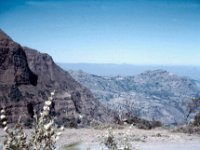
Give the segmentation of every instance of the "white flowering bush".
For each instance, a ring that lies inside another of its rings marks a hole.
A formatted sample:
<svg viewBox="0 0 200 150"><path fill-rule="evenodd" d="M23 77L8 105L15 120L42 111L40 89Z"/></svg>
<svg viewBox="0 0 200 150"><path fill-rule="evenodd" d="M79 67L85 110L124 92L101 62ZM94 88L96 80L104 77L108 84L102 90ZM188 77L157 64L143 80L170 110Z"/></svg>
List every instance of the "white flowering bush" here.
<svg viewBox="0 0 200 150"><path fill-rule="evenodd" d="M132 146L128 143L128 139L126 138L119 143L115 140L112 130L112 128L109 128L107 131L106 138L104 139L104 143L106 147L110 150L130 150L134 149L130 147Z"/></svg>
<svg viewBox="0 0 200 150"><path fill-rule="evenodd" d="M22 126L19 122L16 124L12 130L8 127L6 119L6 113L4 109L1 110L1 114L0 118L6 134L4 142L4 149L7 150L51 150L55 149L55 144L61 134L61 131L65 128L63 127L59 128L61 129L57 129L54 122L54 118L50 115L49 114L53 99L54 93L53 91L47 101L45 101L43 109L39 116L35 115L35 117L34 115L35 121L33 125L33 131L28 141L27 136L28 135L26 135Z"/></svg>
<svg viewBox="0 0 200 150"><path fill-rule="evenodd" d="M107 131L106 137L104 143L107 148L113 150L117 150L117 143L114 138L114 136L112 132L112 128L109 128Z"/></svg>

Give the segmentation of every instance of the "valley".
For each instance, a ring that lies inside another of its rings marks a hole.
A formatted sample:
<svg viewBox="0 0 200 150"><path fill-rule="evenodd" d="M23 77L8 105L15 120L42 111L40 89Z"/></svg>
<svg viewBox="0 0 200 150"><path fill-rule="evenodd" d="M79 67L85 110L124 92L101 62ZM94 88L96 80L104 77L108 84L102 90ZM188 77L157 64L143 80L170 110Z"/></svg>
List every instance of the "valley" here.
<svg viewBox="0 0 200 150"><path fill-rule="evenodd" d="M165 124L181 124L185 122L185 117L187 113L187 106L190 101L195 98L199 98L200 94L200 82L196 80L185 77L180 77L175 74L168 72L164 70L150 70L134 76L100 76L86 73L80 70L81 71L69 71L73 78L91 90L95 97L102 103L107 106L112 106L109 108L118 109L126 109L127 105L135 105L133 111L140 117L144 118L148 120L156 120L160 121Z"/></svg>

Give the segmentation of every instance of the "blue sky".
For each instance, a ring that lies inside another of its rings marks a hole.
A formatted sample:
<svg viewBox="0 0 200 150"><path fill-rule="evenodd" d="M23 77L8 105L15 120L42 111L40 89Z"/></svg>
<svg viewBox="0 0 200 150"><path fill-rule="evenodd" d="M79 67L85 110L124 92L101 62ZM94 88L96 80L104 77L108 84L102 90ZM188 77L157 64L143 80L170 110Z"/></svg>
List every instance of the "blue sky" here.
<svg viewBox="0 0 200 150"><path fill-rule="evenodd" d="M78 63L82 62L89 63L109 63L146 64L194 65L200 65L200 0L67 0L63 1L59 0L55 1L51 0L44 1L28 0L0 0L0 27L16 41L23 45L36 49L42 52L48 53L53 57L56 62Z"/></svg>

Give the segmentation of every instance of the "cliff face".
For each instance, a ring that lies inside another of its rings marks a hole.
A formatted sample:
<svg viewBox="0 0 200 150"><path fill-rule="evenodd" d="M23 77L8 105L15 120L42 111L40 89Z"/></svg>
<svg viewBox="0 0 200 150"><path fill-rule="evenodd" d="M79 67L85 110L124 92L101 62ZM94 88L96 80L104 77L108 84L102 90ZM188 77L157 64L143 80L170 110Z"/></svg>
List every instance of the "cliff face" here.
<svg viewBox="0 0 200 150"><path fill-rule="evenodd" d="M2 108L6 108L9 123L17 120L20 114L21 114L22 118L22 120L25 120L25 118L29 117L29 113L27 111L27 106L30 100L26 99L25 96L28 93L24 93L20 90L20 86L30 86L34 88L37 84L37 80L38 76L36 75L29 69L25 53L20 45L16 43L8 36L1 30L0 31L0 107Z"/></svg>
<svg viewBox="0 0 200 150"><path fill-rule="evenodd" d="M82 115L84 119L83 119L82 123L85 124L89 122L93 119L98 120L103 120L102 111L103 107L100 106L98 101L96 101L89 90L81 85L70 76L68 72L64 71L54 63L52 59L48 54L44 54L40 53L35 50L28 48L24 48L15 42L0 29L0 108L5 108L7 113L8 118L8 122L12 123L17 121L20 116L23 122L28 125L31 121L35 110L37 113L42 107L44 102L48 97L51 91L55 90L56 94L53 107L53 113L57 118L57 122L61 124L66 124L72 120L76 119L78 115Z"/></svg>
<svg viewBox="0 0 200 150"><path fill-rule="evenodd" d="M12 41L12 39L7 36L4 32L0 30L0 76L1 74L0 82L1 84L18 85L26 84L27 85L34 85L34 87L37 83L37 75L36 75L29 69L28 64L26 59L26 55L21 46L18 44Z"/></svg>
<svg viewBox="0 0 200 150"><path fill-rule="evenodd" d="M37 87L40 87L40 89L47 89L51 91L55 90L57 94L55 106L55 108L57 116L60 116L60 122L62 122L62 120L66 120L66 116L72 117L80 114L84 116L85 116L86 120L84 121L93 120L91 119L104 120L106 116L103 116L103 109L104 109L98 101L94 98L92 94L88 89L84 87L72 78L70 74L66 71L62 70L60 67L55 64L51 57L47 54L43 54L35 50L25 47L24 48L25 52L27 56L28 62L30 68L34 73L38 75L38 83Z"/></svg>

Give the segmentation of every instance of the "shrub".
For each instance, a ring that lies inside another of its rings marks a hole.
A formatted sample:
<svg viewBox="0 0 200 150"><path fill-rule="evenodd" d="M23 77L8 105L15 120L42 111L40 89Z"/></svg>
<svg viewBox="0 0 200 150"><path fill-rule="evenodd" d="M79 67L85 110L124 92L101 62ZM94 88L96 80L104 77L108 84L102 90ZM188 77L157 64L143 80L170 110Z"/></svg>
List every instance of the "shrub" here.
<svg viewBox="0 0 200 150"><path fill-rule="evenodd" d="M177 127L172 131L177 132L185 133L192 134L200 134L200 127L199 127L192 125L187 125L183 126Z"/></svg>
<svg viewBox="0 0 200 150"><path fill-rule="evenodd" d="M107 137L105 139L104 143L107 148L108 146L108 149L115 150L117 150L117 144L112 133L112 129L110 127L108 130Z"/></svg>
<svg viewBox="0 0 200 150"><path fill-rule="evenodd" d="M151 124L152 128L161 127L162 125L163 124L159 121L152 121Z"/></svg>
<svg viewBox="0 0 200 150"><path fill-rule="evenodd" d="M195 126L199 126L200 128L200 112L195 116L193 124Z"/></svg>
<svg viewBox="0 0 200 150"><path fill-rule="evenodd" d="M55 144L61 134L61 132L59 132L65 128L61 127L58 131L55 125L53 117L49 115L51 106L53 100L54 92L52 92L51 95L45 103L42 111L39 116L34 115L35 121L33 125L33 131L31 135L31 138L28 140L23 128L21 124L20 123L20 119L18 122L14 127L12 130L8 127L6 119L6 113L4 109L1 110L1 114L0 118L4 127L4 130L6 133L4 144L4 149L7 150L52 150L55 148Z"/></svg>
<svg viewBox="0 0 200 150"><path fill-rule="evenodd" d="M104 141L104 143L107 148L111 150L134 150L134 147L133 149L129 143L128 144L128 139L126 138L122 140L121 138L120 142L117 142L117 140L115 140L112 130L112 128L109 128L107 132L108 132Z"/></svg>
<svg viewBox="0 0 200 150"><path fill-rule="evenodd" d="M154 121L156 120L150 121L136 117L134 117L128 120L127 121L128 124L133 124L140 129L144 129L149 130L157 127L161 127L162 125L163 124L159 121Z"/></svg>
<svg viewBox="0 0 200 150"><path fill-rule="evenodd" d="M194 117L194 121L192 123L182 126L178 127L173 130L176 132L180 132L192 134L200 134L200 112Z"/></svg>

